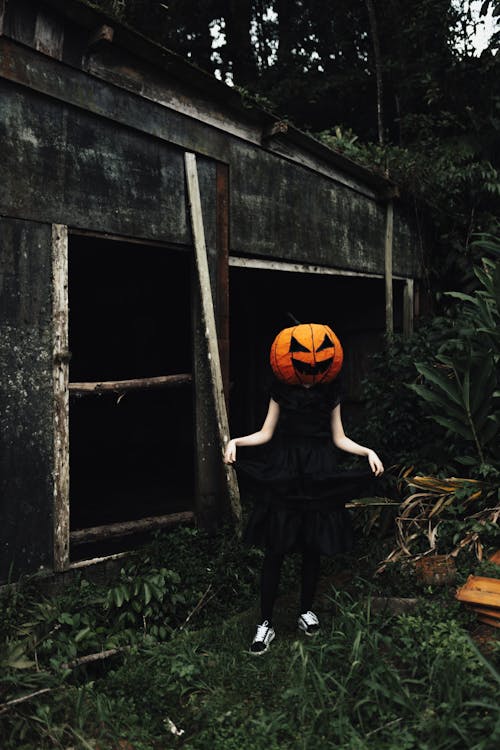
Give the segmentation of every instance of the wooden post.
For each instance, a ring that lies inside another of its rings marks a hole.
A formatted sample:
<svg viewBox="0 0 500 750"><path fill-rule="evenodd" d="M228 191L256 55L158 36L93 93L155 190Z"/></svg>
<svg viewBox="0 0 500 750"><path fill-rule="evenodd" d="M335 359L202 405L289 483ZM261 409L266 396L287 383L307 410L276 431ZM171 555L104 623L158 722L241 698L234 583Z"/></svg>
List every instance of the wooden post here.
<svg viewBox="0 0 500 750"><path fill-rule="evenodd" d="M222 376L227 409L229 405L229 170L228 165L218 162L216 168L216 238L217 260L217 328Z"/></svg>
<svg viewBox="0 0 500 750"><path fill-rule="evenodd" d="M393 307L393 261L392 257L393 245L393 201L389 200L387 204L386 219L385 244L385 295L386 317L386 334L390 337L393 333L394 328Z"/></svg>
<svg viewBox="0 0 500 750"><path fill-rule="evenodd" d="M195 251L197 279L200 293L199 298L201 306L201 319L203 323L203 336L205 341L208 370L210 374L210 394L217 426L217 436L219 444L219 455L221 461L225 445L229 437L229 430L222 378L212 292L210 281L201 206L196 160L196 156L191 153L185 153L185 166L192 232ZM236 527L240 531L241 523L241 509L238 486L234 469L224 464L227 489L231 511ZM196 387L200 384L197 378Z"/></svg>
<svg viewBox="0 0 500 750"><path fill-rule="evenodd" d="M65 225L53 224L52 229L53 314L54 333L53 338L53 355L54 367L53 371L54 393L54 492L53 515L53 563L55 571L63 571L69 566L69 397L68 382L69 378L68 323L68 231Z"/></svg>
<svg viewBox="0 0 500 750"><path fill-rule="evenodd" d="M409 278L405 282L403 293L403 335L407 337L412 335L414 326L414 280Z"/></svg>

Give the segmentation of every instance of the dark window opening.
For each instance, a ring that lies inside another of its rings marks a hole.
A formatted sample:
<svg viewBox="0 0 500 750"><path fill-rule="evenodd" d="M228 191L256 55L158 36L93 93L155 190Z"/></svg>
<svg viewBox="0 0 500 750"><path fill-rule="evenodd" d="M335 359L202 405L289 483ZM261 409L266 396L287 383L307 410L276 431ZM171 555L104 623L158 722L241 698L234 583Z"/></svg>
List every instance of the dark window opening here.
<svg viewBox="0 0 500 750"><path fill-rule="evenodd" d="M71 355L69 370L70 383L126 380L191 372L190 255L163 248L71 235L69 246L69 344ZM194 488L193 473L194 459L192 385L178 387L70 397L70 522L73 530L192 509ZM72 559L114 552L120 545L113 544L104 550L89 549L89 544L72 551Z"/></svg>
<svg viewBox="0 0 500 750"><path fill-rule="evenodd" d="M383 280L360 277L340 276L248 269L233 267L230 275L231 347L231 431L234 435L245 434L259 427L266 414L268 399L268 390L272 375L269 364L269 352L274 337L280 330L294 324L287 313L291 312L299 322L327 323L340 338L344 350L343 381L347 398L344 404L344 413L350 419L362 418L362 397L361 381L366 374L369 354L380 348L385 330L385 288ZM395 331L400 331L403 287L402 282L394 282Z"/></svg>

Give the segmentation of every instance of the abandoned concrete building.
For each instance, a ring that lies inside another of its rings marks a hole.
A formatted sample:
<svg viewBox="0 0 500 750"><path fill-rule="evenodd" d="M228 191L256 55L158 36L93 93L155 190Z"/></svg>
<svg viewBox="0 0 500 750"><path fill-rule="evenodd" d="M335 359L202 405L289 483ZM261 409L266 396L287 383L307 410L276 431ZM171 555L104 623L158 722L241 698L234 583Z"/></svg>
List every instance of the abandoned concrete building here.
<svg viewBox="0 0 500 750"><path fill-rule="evenodd" d="M353 403L359 398L359 377L368 353L377 348L385 330L411 331L418 298L419 242L409 214L390 181L358 165L263 110L242 101L237 92L163 48L103 16L84 0L0 0L0 135L2 166L0 193L0 348L1 492L0 577L2 582L36 570L65 571L122 551L125 537L191 519L208 528L227 512L231 491L222 468L220 442L227 431L226 406L234 432L256 428L265 407L268 350L277 331L289 324L288 311L300 320L325 322L337 332L345 347L348 388Z"/></svg>

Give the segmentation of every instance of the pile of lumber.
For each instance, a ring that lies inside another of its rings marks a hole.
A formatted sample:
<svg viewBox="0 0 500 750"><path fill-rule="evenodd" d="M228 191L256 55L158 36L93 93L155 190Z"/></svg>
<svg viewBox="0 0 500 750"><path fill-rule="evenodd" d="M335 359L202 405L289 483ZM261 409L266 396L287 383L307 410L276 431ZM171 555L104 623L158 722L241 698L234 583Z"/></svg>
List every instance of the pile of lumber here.
<svg viewBox="0 0 500 750"><path fill-rule="evenodd" d="M469 606L478 613L478 621L500 628L500 579L470 575L464 585L456 591L456 598ZM490 558L490 562L500 565L500 549Z"/></svg>

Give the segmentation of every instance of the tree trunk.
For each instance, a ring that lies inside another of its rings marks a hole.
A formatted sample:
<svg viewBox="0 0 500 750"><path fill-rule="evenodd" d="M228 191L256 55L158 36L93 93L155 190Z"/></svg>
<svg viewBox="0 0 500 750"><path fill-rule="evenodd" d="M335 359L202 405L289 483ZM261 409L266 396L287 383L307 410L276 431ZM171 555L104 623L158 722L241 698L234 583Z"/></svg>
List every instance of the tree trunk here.
<svg viewBox="0 0 500 750"><path fill-rule="evenodd" d="M383 90L382 67L382 61L380 49L380 43L375 10L375 6L373 0L365 0L369 18L370 35L371 35L374 57L376 80L377 110L377 120L378 140L380 145L384 145L383 103Z"/></svg>
<svg viewBox="0 0 500 750"><path fill-rule="evenodd" d="M221 52L231 64L234 84L243 87L255 81L257 77L257 68L250 36L250 30L252 19L252 0L229 0L225 17L226 47L221 49Z"/></svg>

